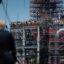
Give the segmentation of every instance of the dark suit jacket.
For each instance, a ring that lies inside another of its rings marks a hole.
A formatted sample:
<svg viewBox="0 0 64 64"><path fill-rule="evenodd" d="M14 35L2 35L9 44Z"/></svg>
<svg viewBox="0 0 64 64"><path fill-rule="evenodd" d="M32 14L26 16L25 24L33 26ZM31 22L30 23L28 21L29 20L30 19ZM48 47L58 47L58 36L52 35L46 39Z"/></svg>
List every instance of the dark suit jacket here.
<svg viewBox="0 0 64 64"><path fill-rule="evenodd" d="M0 30L0 53L1 55L0 55L0 61L2 59L3 53L4 51L14 51L12 53L15 60L16 61L16 49L15 49L15 43L14 43L14 39L11 33L5 30ZM1 53L2 53L2 54Z"/></svg>

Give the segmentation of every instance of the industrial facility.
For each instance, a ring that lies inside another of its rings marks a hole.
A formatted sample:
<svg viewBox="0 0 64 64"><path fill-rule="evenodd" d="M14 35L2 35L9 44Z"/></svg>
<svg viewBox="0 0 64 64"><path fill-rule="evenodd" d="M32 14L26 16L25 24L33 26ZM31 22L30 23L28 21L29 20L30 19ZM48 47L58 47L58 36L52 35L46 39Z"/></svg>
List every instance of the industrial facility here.
<svg viewBox="0 0 64 64"><path fill-rule="evenodd" d="M31 21L33 22L29 21L31 22L12 22L11 24L11 28L10 29L15 38L16 43L17 55L19 58L21 55L22 60L28 64L33 64L31 63L35 64L33 63L37 64L42 63L42 60L44 63L44 64L48 63L49 64L56 64L54 63L58 64L58 62L61 64L63 62L64 63L63 59L64 61L64 51L63 53L64 49L64 43L63 45L64 40L64 36L63 38L64 32L64 28L63 30L64 25L63 21L56 22L52 23L48 23L49 25L48 26L49 28L46 27L44 22L39 22ZM44 54L46 58L43 57ZM43 61L44 58L46 60Z"/></svg>
<svg viewBox="0 0 64 64"><path fill-rule="evenodd" d="M14 16L13 17L12 13L13 12L9 12L12 14L8 14L9 13L8 11L9 9L7 8L10 3L9 2L10 0L8 1L0 0L0 3L3 7L4 13L5 13L3 17L5 19L5 23L10 26L8 26L10 29L10 31L14 37L15 41L16 50L17 54L16 53L17 59L17 64L64 64L64 0L29 0L29 12L30 16L28 16L29 20L27 21L26 21L19 20L23 18L21 17L28 19L25 16L23 17L23 14L26 15L25 13L20 13L20 11L22 12L26 12L26 9L28 9L24 6L28 6L27 5L26 1L28 0L23 0L22 3L22 7L21 6L21 0L17 3L14 5L17 6L15 5L19 6L15 9L14 10L16 11L14 11L15 13L14 14L18 16L15 16L15 19L18 20L13 22L14 18L12 21L9 16L10 15L11 15L12 19ZM10 11L12 11L13 10L13 6L12 9L12 10L10 8ZM12 0L11 3L14 1L14 0ZM16 2L13 3L14 4ZM18 11L17 9L18 7ZM22 9L21 11L21 7Z"/></svg>
<svg viewBox="0 0 64 64"><path fill-rule="evenodd" d="M16 46L17 54L17 58L20 58L21 62L20 60L20 63L25 64L64 64L64 11L63 0L30 0L30 20L25 22L11 22L10 26L10 30L13 35L14 35Z"/></svg>
<svg viewBox="0 0 64 64"><path fill-rule="evenodd" d="M16 46L17 58L19 64L64 64L64 5L63 0L30 0L30 7L29 5L30 9L29 11L30 13L30 19L27 21L21 22L23 21L10 22L10 32L13 34L15 41ZM8 21L10 21L10 19L7 12L7 7L6 9L7 5L9 4L6 4L6 6L5 8L4 5L5 7L4 3L2 3L5 13L6 18L7 16ZM24 4L25 4L25 0L24 0ZM18 16L17 20L19 18Z"/></svg>
<svg viewBox="0 0 64 64"><path fill-rule="evenodd" d="M64 9L63 11L63 0L30 0L30 15L32 20L40 21L45 20L50 20L54 18L60 19L59 18L63 13Z"/></svg>

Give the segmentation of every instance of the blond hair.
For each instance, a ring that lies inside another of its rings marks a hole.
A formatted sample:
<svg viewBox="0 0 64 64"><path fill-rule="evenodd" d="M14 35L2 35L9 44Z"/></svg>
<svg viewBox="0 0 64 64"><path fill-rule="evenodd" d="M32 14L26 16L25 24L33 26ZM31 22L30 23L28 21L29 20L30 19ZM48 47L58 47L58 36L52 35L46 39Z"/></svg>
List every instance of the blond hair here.
<svg viewBox="0 0 64 64"><path fill-rule="evenodd" d="M6 24L5 21L0 21L0 28L4 28Z"/></svg>

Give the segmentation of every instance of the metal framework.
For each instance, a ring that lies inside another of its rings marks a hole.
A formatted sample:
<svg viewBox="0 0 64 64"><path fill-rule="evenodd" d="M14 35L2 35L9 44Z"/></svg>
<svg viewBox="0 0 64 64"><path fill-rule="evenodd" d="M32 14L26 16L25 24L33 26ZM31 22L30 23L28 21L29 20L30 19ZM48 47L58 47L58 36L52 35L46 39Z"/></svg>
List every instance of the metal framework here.
<svg viewBox="0 0 64 64"><path fill-rule="evenodd" d="M50 26L49 31L49 55L50 53L49 60L49 64L62 64L63 63L64 64L64 54L63 56L64 51L63 53L64 46L63 41L64 43L64 36L63 38L64 34L64 29L63 31L64 27L63 29L64 25L61 21L60 22ZM61 24L59 23L61 22Z"/></svg>
<svg viewBox="0 0 64 64"><path fill-rule="evenodd" d="M63 12L63 6L62 2L63 4L62 0L30 0L30 15L32 20L40 21L45 20L51 19L55 17L58 18Z"/></svg>
<svg viewBox="0 0 64 64"><path fill-rule="evenodd" d="M21 22L16 25L16 23L13 24L14 23L10 23L12 24L11 26L12 30L11 28L11 33L13 30L13 36L15 32L15 39L16 43L17 55L19 58L20 56L23 61L23 63L21 62L23 64L25 63L30 64L34 61L35 64L39 63L42 64L42 63L45 64L62 64L63 61L63 64L64 64L64 22L62 21L59 22L54 23L56 22L54 22L48 25L49 28L46 27L43 23L44 22L41 22L37 23L37 26L35 21L34 23L33 21L33 25L31 21L31 25L29 22L24 24L24 23ZM47 54L45 53L49 53L49 57L46 56ZM44 60L43 59L43 53L44 55ZM42 50L42 54L40 53ZM46 59L45 57L46 57L47 57ZM47 60L48 59L48 62Z"/></svg>
<svg viewBox="0 0 64 64"><path fill-rule="evenodd" d="M23 63L22 64L28 63L27 64L30 64L34 62L35 64L39 64L40 63L41 64L41 62L44 60L44 62L45 64L48 63L48 61L46 61L46 59L48 60L48 57L46 56L48 54L48 46L47 46L47 35L45 36L46 33L44 28L44 32L42 32L43 28L42 26L41 27L38 25L38 26L34 25L33 26L24 26L20 28L13 28L13 29L11 29L11 31L13 34L15 38L15 41L16 41L17 57L21 57L21 60L23 60ZM39 52L43 49L44 52L43 52L43 55L42 55L42 53ZM43 57L43 59L39 57ZM45 56L46 58L44 58ZM42 38L44 38L42 39ZM44 50L44 49L46 49ZM21 50L19 51L19 50ZM20 51L22 51L20 52ZM19 54L19 53L21 53ZM44 57L43 56L44 55ZM15 34L14 33L15 33ZM44 36L44 37L43 37ZM43 40L44 39L44 40ZM42 47L43 47L43 48ZM47 48L46 48L47 47ZM42 56L41 56L42 55ZM44 59L45 59L45 60ZM26 62L25 62L26 61Z"/></svg>
<svg viewBox="0 0 64 64"><path fill-rule="evenodd" d="M39 51L40 51L40 43L39 42L40 42L40 30L39 30L39 26L36 27L36 26L32 26L31 27L29 26L29 27L22 27L21 29L13 29L12 31L15 32L16 34L15 34L15 41L16 41L16 50L17 50L17 56L20 63L20 64L22 63L22 64L30 64L34 62L35 64L39 64L39 56L40 56ZM36 30L37 36L36 39L33 40L33 37L31 35L27 35L30 34L33 30ZM19 50L22 51L22 53L21 52L19 52ZM17 39L20 39L20 40ZM19 34L21 34L19 35ZM19 37L21 37L19 38ZM19 41L21 41L19 42ZM19 58L21 58L19 59ZM20 60L20 59L22 59ZM21 35L22 34L22 35ZM36 52L35 51L36 51Z"/></svg>

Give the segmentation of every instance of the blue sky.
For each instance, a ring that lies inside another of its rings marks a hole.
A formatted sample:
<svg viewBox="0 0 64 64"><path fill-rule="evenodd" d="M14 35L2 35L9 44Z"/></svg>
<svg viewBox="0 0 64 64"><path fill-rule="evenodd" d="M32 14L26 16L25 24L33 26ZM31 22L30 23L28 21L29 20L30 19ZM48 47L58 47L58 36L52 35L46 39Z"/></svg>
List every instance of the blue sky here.
<svg viewBox="0 0 64 64"><path fill-rule="evenodd" d="M7 8L8 14L10 18L10 21L18 21L16 20L20 21L24 21L29 20L30 16L29 7L30 4L29 3L30 0L3 0L4 4L8 3L7 4ZM0 20L8 21L8 19L6 18L4 10L2 4L0 4ZM64 1L64 0L63 0L63 1Z"/></svg>
<svg viewBox="0 0 64 64"><path fill-rule="evenodd" d="M10 18L10 21L18 21L16 20L20 21L24 21L29 20L29 13L30 15L29 8L29 0L3 0L4 4L8 3L7 4L7 8L8 14ZM0 4L0 20L4 20L8 21L8 19L6 18L4 10L2 4Z"/></svg>
<svg viewBox="0 0 64 64"><path fill-rule="evenodd" d="M7 8L8 14L10 18L10 22L18 21L22 21L23 22L27 20L29 20L30 16L29 7L30 3L28 2L31 0L3 0L4 4L8 3L7 4ZM8 26L9 26L9 22L7 18L6 19L6 15L3 7L1 3L0 5L0 20L2 20L6 21ZM64 0L63 1L64 3Z"/></svg>

